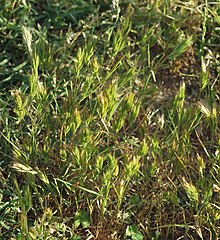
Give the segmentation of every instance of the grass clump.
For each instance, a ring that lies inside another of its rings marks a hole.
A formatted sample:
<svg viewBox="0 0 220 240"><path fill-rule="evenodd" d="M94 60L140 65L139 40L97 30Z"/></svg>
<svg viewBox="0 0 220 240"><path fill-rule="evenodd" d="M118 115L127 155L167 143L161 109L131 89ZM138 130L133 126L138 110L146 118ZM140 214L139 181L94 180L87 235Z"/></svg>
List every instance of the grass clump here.
<svg viewBox="0 0 220 240"><path fill-rule="evenodd" d="M199 3L195 1L78 1L7 1L2 4L0 19L1 23L0 92L0 177L0 235L2 239L165 239L218 239L220 222L219 199L219 168L220 164L219 143L219 35L219 2Z"/></svg>

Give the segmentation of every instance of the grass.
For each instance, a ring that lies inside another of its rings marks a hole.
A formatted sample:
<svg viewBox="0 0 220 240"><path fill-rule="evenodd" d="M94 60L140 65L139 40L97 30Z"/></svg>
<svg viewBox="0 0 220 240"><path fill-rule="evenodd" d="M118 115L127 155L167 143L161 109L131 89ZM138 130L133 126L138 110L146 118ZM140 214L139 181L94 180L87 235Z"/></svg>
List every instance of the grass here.
<svg viewBox="0 0 220 240"><path fill-rule="evenodd" d="M154 240L165 239L218 239L220 231L220 155L219 100L220 89L219 80L219 47L220 1L171 1L167 0L147 1L98 1L71 0L67 1L31 1L9 0L1 2L0 11L0 131L0 239L131 239L135 240L148 239Z"/></svg>

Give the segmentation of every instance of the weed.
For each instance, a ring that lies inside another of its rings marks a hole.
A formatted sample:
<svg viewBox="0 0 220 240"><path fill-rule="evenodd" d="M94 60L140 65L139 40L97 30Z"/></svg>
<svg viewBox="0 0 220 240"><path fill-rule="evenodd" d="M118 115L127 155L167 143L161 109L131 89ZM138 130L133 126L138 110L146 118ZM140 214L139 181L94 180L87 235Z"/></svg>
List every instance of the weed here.
<svg viewBox="0 0 220 240"><path fill-rule="evenodd" d="M219 115L219 5L217 1L209 2L169 0L145 1L76 0L66 1L15 1L3 1L0 7L0 45L1 50L0 63L0 225L0 239L7 239L218 239L220 222L219 205L220 164Z"/></svg>

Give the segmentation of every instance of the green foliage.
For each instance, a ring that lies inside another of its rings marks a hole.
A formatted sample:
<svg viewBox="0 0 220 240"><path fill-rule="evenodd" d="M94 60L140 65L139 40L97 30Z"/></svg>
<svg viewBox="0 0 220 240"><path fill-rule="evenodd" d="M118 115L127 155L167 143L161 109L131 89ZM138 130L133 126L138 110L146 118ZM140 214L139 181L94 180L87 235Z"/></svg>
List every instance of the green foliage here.
<svg viewBox="0 0 220 240"><path fill-rule="evenodd" d="M142 240L144 239L143 236L138 230L137 226L133 225L129 226L126 228L126 236L131 238L133 240Z"/></svg>
<svg viewBox="0 0 220 240"><path fill-rule="evenodd" d="M88 228L90 224L90 220L89 216L87 212L83 210L80 210L76 212L74 219L74 227L77 228L81 225L79 224L81 224L83 228Z"/></svg>
<svg viewBox="0 0 220 240"><path fill-rule="evenodd" d="M0 43L1 47L0 66L0 236L4 239L185 239L218 239L220 230L219 197L220 176L219 171L220 162L219 117L219 11L217 2L182 1L174 0L140 1L82 0L58 1L11 0L3 1L0 7Z"/></svg>
<svg viewBox="0 0 220 240"><path fill-rule="evenodd" d="M187 38L189 39L185 39L180 42L173 50L168 56L168 59L173 59L182 55L192 43L192 37Z"/></svg>

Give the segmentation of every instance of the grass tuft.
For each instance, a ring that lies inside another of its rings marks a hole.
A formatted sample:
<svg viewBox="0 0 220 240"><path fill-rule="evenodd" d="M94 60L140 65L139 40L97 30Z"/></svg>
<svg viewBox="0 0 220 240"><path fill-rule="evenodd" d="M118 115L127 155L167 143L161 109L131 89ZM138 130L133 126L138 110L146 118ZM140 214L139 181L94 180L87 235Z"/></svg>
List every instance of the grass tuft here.
<svg viewBox="0 0 220 240"><path fill-rule="evenodd" d="M1 47L0 68L0 239L140 239L218 239L220 230L220 190L219 89L219 1L170 1L166 0L148 1L73 0L67 1L3 1L0 7L0 43Z"/></svg>

